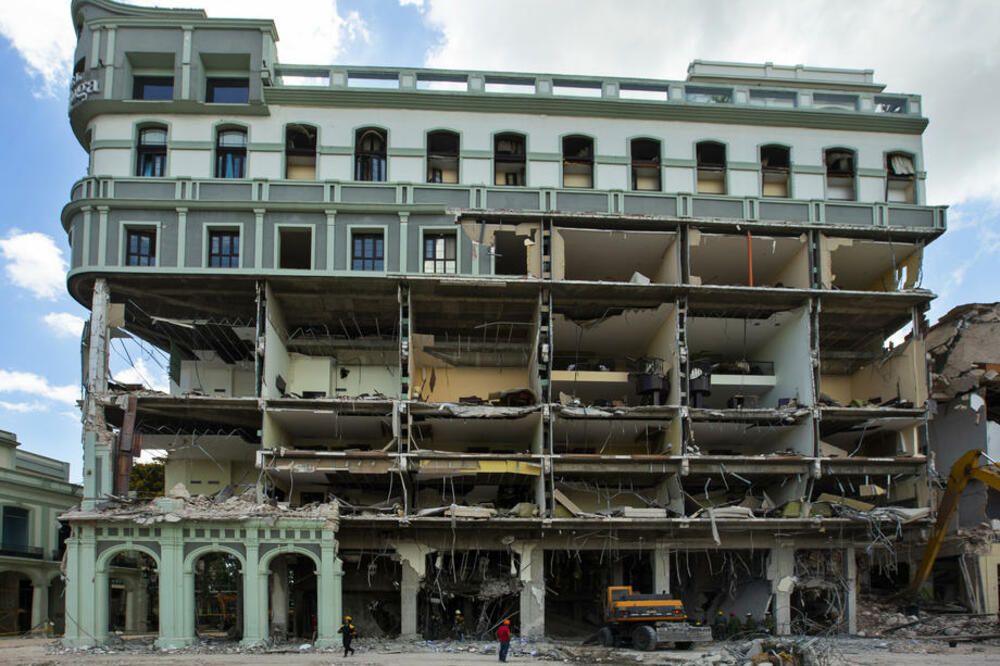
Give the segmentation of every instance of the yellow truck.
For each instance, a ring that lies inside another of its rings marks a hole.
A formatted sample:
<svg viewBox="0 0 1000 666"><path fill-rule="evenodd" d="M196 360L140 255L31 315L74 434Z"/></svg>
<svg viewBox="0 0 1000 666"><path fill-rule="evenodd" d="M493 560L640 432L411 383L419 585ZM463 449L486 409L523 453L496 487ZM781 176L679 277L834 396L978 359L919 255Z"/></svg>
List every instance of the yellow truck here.
<svg viewBox="0 0 1000 666"><path fill-rule="evenodd" d="M662 594L635 594L630 586L609 586L606 592L603 605L604 626L598 632L598 642L607 647L630 644L636 649L646 651L653 650L659 645L672 642L677 649L689 649L694 643L711 642L712 638L710 627L690 623L682 602Z"/></svg>

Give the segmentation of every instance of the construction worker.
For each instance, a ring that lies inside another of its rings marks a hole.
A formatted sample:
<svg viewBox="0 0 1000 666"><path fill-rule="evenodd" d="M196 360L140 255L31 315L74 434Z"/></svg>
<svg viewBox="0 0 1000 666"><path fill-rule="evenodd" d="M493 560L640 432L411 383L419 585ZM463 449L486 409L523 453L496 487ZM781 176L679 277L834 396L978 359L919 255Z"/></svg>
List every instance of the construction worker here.
<svg viewBox="0 0 1000 666"><path fill-rule="evenodd" d="M461 610L456 610L454 614L452 633L453 638L459 640L464 640L464 616Z"/></svg>
<svg viewBox="0 0 1000 666"><path fill-rule="evenodd" d="M717 640L725 639L726 635L726 626L725 617L722 610L717 611L712 630L713 638Z"/></svg>
<svg viewBox="0 0 1000 666"><path fill-rule="evenodd" d="M741 622L734 612L731 611L729 614L727 638L735 638L741 631Z"/></svg>
<svg viewBox="0 0 1000 666"><path fill-rule="evenodd" d="M756 621L751 611L746 612L746 618L744 624L744 630L751 633L755 632L757 628Z"/></svg>
<svg viewBox="0 0 1000 666"><path fill-rule="evenodd" d="M349 653L353 655L355 651L351 646L351 642L357 635L356 627L352 623L352 617L348 615L344 617L344 621L338 631L342 636L344 651L344 657L346 658Z"/></svg>
<svg viewBox="0 0 1000 666"><path fill-rule="evenodd" d="M510 619L505 619L497 631L497 637L499 641L499 663L506 663L506 660L510 645L511 634L510 627Z"/></svg>

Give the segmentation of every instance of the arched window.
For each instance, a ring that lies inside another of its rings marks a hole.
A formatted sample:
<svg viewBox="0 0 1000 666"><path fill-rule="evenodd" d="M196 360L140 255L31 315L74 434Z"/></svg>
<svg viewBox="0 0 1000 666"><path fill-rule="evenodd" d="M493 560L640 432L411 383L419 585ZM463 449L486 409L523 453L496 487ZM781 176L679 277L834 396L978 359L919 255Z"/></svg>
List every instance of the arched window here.
<svg viewBox="0 0 1000 666"><path fill-rule="evenodd" d="M915 177L916 173L914 159L911 154L900 152L894 152L886 154L886 169L887 173L886 190L886 201L912 204L916 203L915 186Z"/></svg>
<svg viewBox="0 0 1000 666"><path fill-rule="evenodd" d="M316 180L316 159L317 129L313 126L301 124L288 124L286 128L286 158L285 177L289 179Z"/></svg>
<svg viewBox="0 0 1000 666"><path fill-rule="evenodd" d="M696 144L697 180L697 193L726 194L727 190L726 183L726 146L722 143L711 141L703 141Z"/></svg>
<svg viewBox="0 0 1000 666"><path fill-rule="evenodd" d="M245 130L239 129L220 129L217 134L216 149L216 162L215 177L220 178L244 178L246 174L247 146L247 134Z"/></svg>
<svg viewBox="0 0 1000 666"><path fill-rule="evenodd" d="M826 180L826 198L833 200L856 200L855 183L855 152L849 149L839 148L832 148L825 151L825 162L827 175Z"/></svg>
<svg viewBox="0 0 1000 666"><path fill-rule="evenodd" d="M593 144L593 139L587 136L579 135L563 137L562 144L563 168L563 187L570 188L592 188L594 183L593 178L594 155Z"/></svg>
<svg viewBox="0 0 1000 666"><path fill-rule="evenodd" d="M654 139L632 139L630 144L631 164L631 184L633 190L652 191L661 191L661 141Z"/></svg>
<svg viewBox="0 0 1000 666"><path fill-rule="evenodd" d="M355 146L355 180L362 181L373 181L380 182L386 180L386 131L376 128L363 128L356 131Z"/></svg>
<svg viewBox="0 0 1000 666"><path fill-rule="evenodd" d="M790 151L788 147L780 145L765 145L760 148L761 177L762 187L762 197L790 197Z"/></svg>
<svg viewBox="0 0 1000 666"><path fill-rule="evenodd" d="M165 167L167 152L167 128L160 126L152 126L140 129L138 136L136 167L136 176L145 177L163 177L166 171Z"/></svg>
<svg viewBox="0 0 1000 666"><path fill-rule="evenodd" d="M460 138L458 134L451 131L442 130L428 133L427 138L427 183L458 183Z"/></svg>
<svg viewBox="0 0 1000 666"><path fill-rule="evenodd" d="M495 135L494 142L494 157L495 185L501 185L525 186L526 182L526 140L524 134L512 133L504 133Z"/></svg>

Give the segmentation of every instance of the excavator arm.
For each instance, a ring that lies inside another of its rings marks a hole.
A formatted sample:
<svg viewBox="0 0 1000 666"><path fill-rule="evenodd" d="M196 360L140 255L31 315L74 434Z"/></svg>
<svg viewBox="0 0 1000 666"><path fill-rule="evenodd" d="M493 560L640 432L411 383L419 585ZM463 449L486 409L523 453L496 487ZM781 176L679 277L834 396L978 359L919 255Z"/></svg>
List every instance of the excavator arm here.
<svg viewBox="0 0 1000 666"><path fill-rule="evenodd" d="M979 480L994 489L1000 491L1000 466L996 463L981 467L977 465L984 452L980 450L969 450L951 467L945 492L940 503L935 524L916 574L911 583L909 592L916 593L926 580L935 561L947 531L947 527L956 510L963 491L970 480Z"/></svg>

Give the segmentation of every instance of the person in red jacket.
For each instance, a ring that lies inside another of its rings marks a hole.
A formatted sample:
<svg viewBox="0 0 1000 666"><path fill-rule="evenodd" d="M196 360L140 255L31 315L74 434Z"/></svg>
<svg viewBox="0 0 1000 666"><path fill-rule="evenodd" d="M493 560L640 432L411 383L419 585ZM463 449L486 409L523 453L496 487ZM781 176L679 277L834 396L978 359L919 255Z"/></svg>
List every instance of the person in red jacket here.
<svg viewBox="0 0 1000 666"><path fill-rule="evenodd" d="M499 662L506 663L506 658L509 650L511 635L509 619L505 619L497 631L497 637L499 641Z"/></svg>

